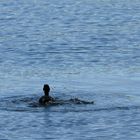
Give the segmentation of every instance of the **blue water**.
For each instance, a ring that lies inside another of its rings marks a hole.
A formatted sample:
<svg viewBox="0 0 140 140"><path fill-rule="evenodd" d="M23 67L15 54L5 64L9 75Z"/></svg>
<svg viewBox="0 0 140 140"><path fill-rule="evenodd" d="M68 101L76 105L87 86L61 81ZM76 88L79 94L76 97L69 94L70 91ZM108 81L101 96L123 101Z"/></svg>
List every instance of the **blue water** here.
<svg viewBox="0 0 140 140"><path fill-rule="evenodd" d="M1 0L0 3L0 140L44 140L48 139L61 140L123 140L140 140L140 11L140 1L138 0L55 0L26 0L22 1L14 0ZM78 98L87 101L94 101L95 105L73 104L68 104L44 107L37 106L39 97L43 95L42 88L44 83L48 83L51 87L51 96L65 100L73 98Z"/></svg>

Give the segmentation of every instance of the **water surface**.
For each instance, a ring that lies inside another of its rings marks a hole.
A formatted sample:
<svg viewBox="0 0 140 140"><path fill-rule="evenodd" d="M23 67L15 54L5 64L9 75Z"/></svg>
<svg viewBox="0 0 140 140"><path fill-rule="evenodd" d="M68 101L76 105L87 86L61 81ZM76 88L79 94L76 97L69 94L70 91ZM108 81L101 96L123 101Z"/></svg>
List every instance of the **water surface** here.
<svg viewBox="0 0 140 140"><path fill-rule="evenodd" d="M140 39L140 1L138 0L84 0L63 0L59 1L55 0L42 1L44 0L7 1L1 0L0 3L0 96L0 139L10 140L13 139L31 140L40 139L61 139L90 140L127 139L140 139L140 118L140 92ZM42 96L42 88L44 83L50 84L52 96L63 100L67 100L73 98L78 98L87 101L94 101L95 105L83 105L69 104L45 107L40 107L38 104L39 97Z"/></svg>

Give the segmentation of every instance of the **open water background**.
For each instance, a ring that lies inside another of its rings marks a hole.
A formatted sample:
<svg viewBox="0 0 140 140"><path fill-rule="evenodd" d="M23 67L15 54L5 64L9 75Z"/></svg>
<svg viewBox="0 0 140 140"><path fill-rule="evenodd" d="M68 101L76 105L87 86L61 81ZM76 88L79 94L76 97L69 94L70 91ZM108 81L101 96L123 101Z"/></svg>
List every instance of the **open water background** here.
<svg viewBox="0 0 140 140"><path fill-rule="evenodd" d="M0 140L43 140L47 139L74 140L139 140L140 138L140 1L138 0L46 0L26 0L22 1L16 0L0 0ZM95 105L78 105L72 104L44 107L39 107L37 101L42 94L42 87L44 83L50 84L52 96L62 99L78 98L84 100L95 101Z"/></svg>

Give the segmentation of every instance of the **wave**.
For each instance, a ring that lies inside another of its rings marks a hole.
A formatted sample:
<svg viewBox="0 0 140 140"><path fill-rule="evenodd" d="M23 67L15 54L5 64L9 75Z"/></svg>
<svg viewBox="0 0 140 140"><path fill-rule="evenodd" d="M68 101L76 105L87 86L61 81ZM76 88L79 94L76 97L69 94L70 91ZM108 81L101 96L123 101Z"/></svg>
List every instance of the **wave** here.
<svg viewBox="0 0 140 140"><path fill-rule="evenodd" d="M40 105L38 102L39 97L35 95L31 95L27 97L25 96L17 96L7 97L0 99L0 110L10 111L27 112L41 112L43 108L47 109L50 108L52 109L48 111L55 112L98 112L105 111L109 112L111 111L132 110L136 109L139 110L140 108L140 106L130 105L132 106L122 106L104 107L98 107L98 102L95 107L90 105L94 105L94 102L92 101L87 101L81 100L77 98L74 98L66 100L61 100L56 98L56 100L54 103L48 104L45 106ZM89 107L85 105L89 105L91 106ZM53 108L54 107L56 108Z"/></svg>

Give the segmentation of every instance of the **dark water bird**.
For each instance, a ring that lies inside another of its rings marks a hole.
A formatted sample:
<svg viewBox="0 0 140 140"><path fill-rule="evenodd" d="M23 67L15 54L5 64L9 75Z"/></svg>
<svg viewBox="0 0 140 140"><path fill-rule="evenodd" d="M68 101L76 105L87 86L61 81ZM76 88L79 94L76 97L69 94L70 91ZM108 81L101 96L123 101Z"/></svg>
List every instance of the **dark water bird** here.
<svg viewBox="0 0 140 140"><path fill-rule="evenodd" d="M70 104L94 104L94 101L87 101L81 100L77 98L75 98L67 100L59 100L54 98L49 95L50 89L49 85L47 84L45 84L43 88L44 94L46 94L39 99L39 103L42 105L55 105Z"/></svg>
<svg viewBox="0 0 140 140"><path fill-rule="evenodd" d="M40 98L39 101L40 104L44 105L48 103L53 103L55 101L53 97L49 96L50 88L48 84L45 84L43 88L43 90L45 95Z"/></svg>

